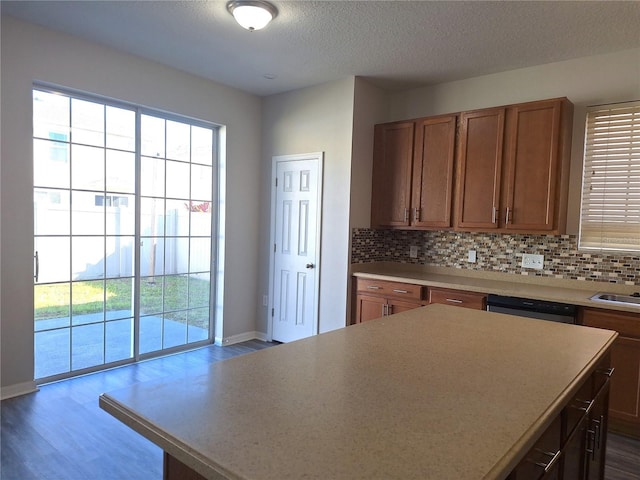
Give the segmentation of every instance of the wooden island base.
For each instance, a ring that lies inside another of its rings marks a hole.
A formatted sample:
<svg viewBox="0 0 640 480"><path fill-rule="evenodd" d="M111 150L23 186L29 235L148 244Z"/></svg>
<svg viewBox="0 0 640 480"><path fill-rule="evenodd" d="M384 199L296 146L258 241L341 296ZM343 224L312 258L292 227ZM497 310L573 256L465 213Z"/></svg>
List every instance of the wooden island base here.
<svg viewBox="0 0 640 480"><path fill-rule="evenodd" d="M166 452L164 452L163 461L163 480L207 480L206 478L195 471Z"/></svg>
<svg viewBox="0 0 640 480"><path fill-rule="evenodd" d="M556 323L464 308L434 304L212 364L205 372L142 384L100 396L100 406L164 450L165 480L257 479L261 480L366 478L370 480L404 479L511 480L541 479L584 480L601 479L606 440L610 350L618 334L608 330Z"/></svg>

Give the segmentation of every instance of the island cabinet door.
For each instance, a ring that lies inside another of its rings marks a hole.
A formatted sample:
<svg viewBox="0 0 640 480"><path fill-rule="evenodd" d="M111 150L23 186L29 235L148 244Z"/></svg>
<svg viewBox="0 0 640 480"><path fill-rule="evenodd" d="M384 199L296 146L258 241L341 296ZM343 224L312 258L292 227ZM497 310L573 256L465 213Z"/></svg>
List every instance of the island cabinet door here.
<svg viewBox="0 0 640 480"><path fill-rule="evenodd" d="M563 479L582 480L586 478L587 466L586 457L584 453L586 446L586 434L588 426L588 418L584 415L576 427L572 435L566 444L564 450L564 457L562 460Z"/></svg>
<svg viewBox="0 0 640 480"><path fill-rule="evenodd" d="M206 478L195 471L172 456L165 452L164 451L163 464L163 480L206 480Z"/></svg>
<svg viewBox="0 0 640 480"><path fill-rule="evenodd" d="M606 413L608 408L609 391L607 387L604 392L597 397L590 412L586 435L585 456L586 467L587 473L586 478L589 480L604 480L604 474L607 432L607 417Z"/></svg>
<svg viewBox="0 0 640 480"><path fill-rule="evenodd" d="M560 414L557 417L536 443L509 476L507 480L560 480L561 436L562 421Z"/></svg>

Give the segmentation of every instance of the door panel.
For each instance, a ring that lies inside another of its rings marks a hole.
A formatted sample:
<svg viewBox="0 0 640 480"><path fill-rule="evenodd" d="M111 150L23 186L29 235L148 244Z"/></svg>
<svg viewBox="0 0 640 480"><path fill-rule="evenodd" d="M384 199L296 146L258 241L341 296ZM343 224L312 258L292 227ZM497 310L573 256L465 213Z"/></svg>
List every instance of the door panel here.
<svg viewBox="0 0 640 480"><path fill-rule="evenodd" d="M527 230L552 230L554 226L554 214L556 194L558 151L554 147L558 145L558 140L560 129L560 101L552 102L537 102L533 105L519 106L510 108L507 114L508 143L506 164L508 172L505 179L506 203L509 213L503 211L506 227Z"/></svg>
<svg viewBox="0 0 640 480"><path fill-rule="evenodd" d="M409 226L410 193L412 172L414 133L414 122L403 122L397 124L387 125L379 125L375 126L372 196L372 226Z"/></svg>
<svg viewBox="0 0 640 480"><path fill-rule="evenodd" d="M611 380L610 409L611 417L633 422L640 425L640 339L624 337L618 337L612 349L611 356L611 364L616 368Z"/></svg>
<svg viewBox="0 0 640 480"><path fill-rule="evenodd" d="M276 176L274 214L274 250L272 339L285 342L317 334L317 280L318 276L317 259L318 240L319 190L321 186L321 178L319 174L319 159L310 157L288 160L289 157L282 157L276 163Z"/></svg>
<svg viewBox="0 0 640 480"><path fill-rule="evenodd" d="M386 298L381 297L362 295L358 295L356 300L357 304L356 323L361 323L367 321L383 317L385 312Z"/></svg>
<svg viewBox="0 0 640 480"><path fill-rule="evenodd" d="M452 195L455 139L456 127L456 115L426 119L416 126L416 137L415 156L413 164L412 212L413 216L412 225L422 227L450 227L452 219Z"/></svg>
<svg viewBox="0 0 640 480"><path fill-rule="evenodd" d="M461 115L460 160L460 174L458 180L458 226L466 228L476 228L491 229L498 228L499 216L500 195L505 111L502 107L474 112L466 112Z"/></svg>

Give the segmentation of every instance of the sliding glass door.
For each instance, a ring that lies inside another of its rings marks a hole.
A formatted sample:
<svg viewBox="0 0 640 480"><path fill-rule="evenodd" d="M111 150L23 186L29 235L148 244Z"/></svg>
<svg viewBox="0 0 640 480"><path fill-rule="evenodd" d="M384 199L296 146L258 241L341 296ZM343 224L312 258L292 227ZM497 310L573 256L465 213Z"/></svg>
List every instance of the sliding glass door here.
<svg viewBox="0 0 640 480"><path fill-rule="evenodd" d="M33 89L34 134L34 296L35 378L40 381L60 378L210 341L211 335L211 299L212 243L215 128L182 118L145 112L139 108L43 89Z"/></svg>

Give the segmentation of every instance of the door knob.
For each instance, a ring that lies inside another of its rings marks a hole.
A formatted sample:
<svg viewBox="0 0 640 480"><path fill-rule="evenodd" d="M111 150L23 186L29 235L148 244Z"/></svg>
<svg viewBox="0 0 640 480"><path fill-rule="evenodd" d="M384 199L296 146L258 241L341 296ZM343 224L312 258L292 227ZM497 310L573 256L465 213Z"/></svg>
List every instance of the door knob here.
<svg viewBox="0 0 640 480"><path fill-rule="evenodd" d="M312 269L316 266L312 263L308 263L307 265L306 263L306 268L308 269Z"/></svg>

